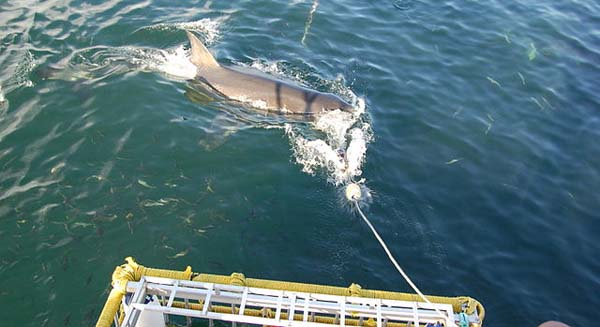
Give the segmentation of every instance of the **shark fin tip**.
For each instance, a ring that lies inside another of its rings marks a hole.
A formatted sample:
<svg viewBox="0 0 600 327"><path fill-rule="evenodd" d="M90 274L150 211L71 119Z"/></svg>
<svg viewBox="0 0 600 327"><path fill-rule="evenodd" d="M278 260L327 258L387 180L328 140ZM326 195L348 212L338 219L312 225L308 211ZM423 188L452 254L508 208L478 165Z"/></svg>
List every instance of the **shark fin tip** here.
<svg viewBox="0 0 600 327"><path fill-rule="evenodd" d="M188 30L185 30L191 45L191 56L190 61L197 66L202 68L215 67L219 67L218 63L213 56L204 45L193 33Z"/></svg>

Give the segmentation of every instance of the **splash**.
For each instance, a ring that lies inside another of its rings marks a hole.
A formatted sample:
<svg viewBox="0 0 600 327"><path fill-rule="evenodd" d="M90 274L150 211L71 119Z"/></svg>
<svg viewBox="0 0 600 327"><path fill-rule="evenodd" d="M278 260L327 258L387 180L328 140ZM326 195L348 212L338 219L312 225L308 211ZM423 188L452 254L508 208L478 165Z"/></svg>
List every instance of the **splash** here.
<svg viewBox="0 0 600 327"><path fill-rule="evenodd" d="M176 48L167 50L151 48L131 47L108 47L98 46L80 50L73 53L66 61L66 64L50 77L67 80L94 79L101 79L108 76L137 70L164 73L167 77L179 80L193 79L196 75L197 70L195 65L190 62L188 54L183 45ZM217 41L221 35L220 30L223 23L227 20L229 16L223 16L216 18L205 18L197 21L176 23L164 23L143 27L138 30L187 30L196 32L201 35L207 44L211 44Z"/></svg>
<svg viewBox="0 0 600 327"><path fill-rule="evenodd" d="M367 147L372 138L371 126L363 119L364 108L358 107L356 112L350 113L339 110L331 111L323 114L310 124L312 131L321 132L310 135L300 127L289 124L286 125L286 133L289 137L295 161L301 166L303 172L313 175L320 171L325 171L328 181L337 186L344 185L357 179L361 176L366 154Z"/></svg>
<svg viewBox="0 0 600 327"><path fill-rule="evenodd" d="M347 170L349 175L353 177L361 175L362 173L361 167L362 167L364 161L367 148L368 137L363 129L369 129L369 125L365 123L361 128L357 127L352 129L349 134L351 139L350 143L347 148L346 153Z"/></svg>
<svg viewBox="0 0 600 327"><path fill-rule="evenodd" d="M35 59L32 53L27 50L24 54L23 58L18 64L16 69L14 78L17 85L27 87L33 87L33 83L30 79L30 74L34 69L36 65Z"/></svg>
<svg viewBox="0 0 600 327"><path fill-rule="evenodd" d="M172 51L161 51L160 55L155 57L148 62L148 67L155 70L159 71L176 78L188 79L192 79L196 76L197 70L196 66L190 61L186 50L181 46Z"/></svg>
<svg viewBox="0 0 600 327"><path fill-rule="evenodd" d="M134 71L159 72L174 80L185 80L194 78L196 74L196 66L189 61L187 53L183 46L174 49L166 50L152 48L95 46L90 48L80 49L61 62L46 69L44 78L63 80L72 82L88 80L98 81L111 76L128 73Z"/></svg>
<svg viewBox="0 0 600 327"><path fill-rule="evenodd" d="M6 111L8 107L8 102L6 99L2 90L2 86L0 84L0 115L4 114Z"/></svg>
<svg viewBox="0 0 600 327"><path fill-rule="evenodd" d="M0 104L6 101L5 95L16 89L23 87L33 87L34 85L30 78L31 72L36 68L36 62L34 56L30 51L27 50L15 56L15 62L14 69L6 75L10 76L3 82L3 87L0 87Z"/></svg>
<svg viewBox="0 0 600 327"><path fill-rule="evenodd" d="M292 80L314 89L318 85L323 91L336 94L354 106L354 112L347 112L339 110L330 111L322 114L309 124L297 124L288 122L284 124L285 133L289 137L292 148L294 161L300 165L303 172L313 175L323 172L326 176L327 180L336 186L345 185L360 178L365 160L368 145L373 137L371 127L365 114L366 108L364 99L360 98L348 87L344 77L340 75L333 80L326 80L314 73L303 71L290 67L284 62L277 61L273 62L255 60L250 64L240 64L283 79ZM371 194L365 186L360 186L365 188L365 194ZM363 184L364 180L358 182Z"/></svg>
<svg viewBox="0 0 600 327"><path fill-rule="evenodd" d="M253 62L248 66L250 67L264 72L276 75L284 75L284 72L278 61L269 62L265 62L258 60L253 60ZM241 63L239 64L243 66L247 66L249 65L244 64L245 63Z"/></svg>
<svg viewBox="0 0 600 327"><path fill-rule="evenodd" d="M144 27L140 29L159 30L186 30L200 33L204 37L204 41L207 46L215 43L220 37L221 26L230 16L222 16L217 18L204 18L196 21L175 23L162 23Z"/></svg>
<svg viewBox="0 0 600 327"><path fill-rule="evenodd" d="M31 74L36 66L36 61L34 55L28 50L20 51L11 56L9 65L2 68L7 68L6 70L0 78L0 115L4 115L8 111L9 105L9 101L7 97L10 93L18 89L33 87L34 85L31 79ZM3 126L0 130L4 130ZM6 79L2 78L6 76ZM5 133L0 133L5 135Z"/></svg>

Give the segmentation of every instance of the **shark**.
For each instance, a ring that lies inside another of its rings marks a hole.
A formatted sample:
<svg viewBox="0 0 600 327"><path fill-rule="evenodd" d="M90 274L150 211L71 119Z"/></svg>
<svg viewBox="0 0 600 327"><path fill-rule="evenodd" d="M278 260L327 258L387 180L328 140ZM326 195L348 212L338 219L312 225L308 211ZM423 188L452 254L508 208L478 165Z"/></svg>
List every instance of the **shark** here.
<svg viewBox="0 0 600 327"><path fill-rule="evenodd" d="M186 31L191 47L190 61L196 66L197 70L195 79L206 85L209 89L226 98L248 103L254 107L265 110L284 114L312 116L326 111L339 110L351 112L355 108L334 94L321 92L250 70L239 67L221 65L198 38L191 31Z"/></svg>

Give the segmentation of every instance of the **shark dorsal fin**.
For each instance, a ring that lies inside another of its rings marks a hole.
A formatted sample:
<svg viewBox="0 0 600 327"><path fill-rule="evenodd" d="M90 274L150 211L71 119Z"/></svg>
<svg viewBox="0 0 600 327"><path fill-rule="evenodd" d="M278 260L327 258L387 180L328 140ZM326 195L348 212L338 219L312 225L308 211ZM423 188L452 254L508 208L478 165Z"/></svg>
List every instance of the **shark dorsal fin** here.
<svg viewBox="0 0 600 327"><path fill-rule="evenodd" d="M194 64L200 68L213 68L220 66L212 55L204 45L195 35L188 31L186 31L188 37L191 45L191 56L190 61Z"/></svg>

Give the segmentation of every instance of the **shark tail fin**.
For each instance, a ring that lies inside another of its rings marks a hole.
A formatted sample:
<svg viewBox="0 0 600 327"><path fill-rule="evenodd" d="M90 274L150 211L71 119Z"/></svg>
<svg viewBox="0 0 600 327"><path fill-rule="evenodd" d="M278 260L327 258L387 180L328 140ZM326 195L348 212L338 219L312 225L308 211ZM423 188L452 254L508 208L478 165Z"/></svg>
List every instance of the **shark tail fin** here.
<svg viewBox="0 0 600 327"><path fill-rule="evenodd" d="M193 34L189 31L186 31L189 40L191 45L191 56L190 61L197 66L201 68L213 68L220 66L212 55L200 40Z"/></svg>

